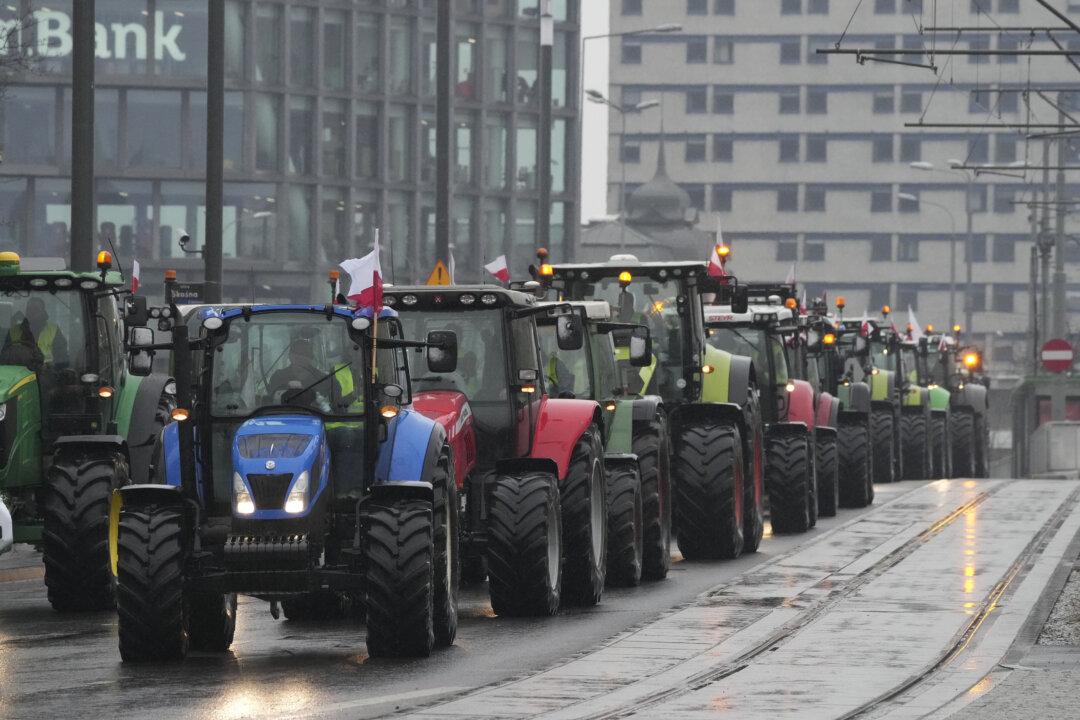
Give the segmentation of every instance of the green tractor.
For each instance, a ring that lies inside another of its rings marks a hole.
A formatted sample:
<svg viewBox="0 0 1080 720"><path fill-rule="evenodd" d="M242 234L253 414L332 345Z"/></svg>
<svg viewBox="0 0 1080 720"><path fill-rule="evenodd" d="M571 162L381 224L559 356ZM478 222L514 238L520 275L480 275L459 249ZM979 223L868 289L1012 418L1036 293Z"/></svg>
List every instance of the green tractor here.
<svg viewBox="0 0 1080 720"><path fill-rule="evenodd" d="M903 418L909 419L901 430L909 435L904 438L906 478L924 477L943 478L951 476L951 464L952 450L950 440L952 431L951 410L951 393L945 382L940 382L934 375L939 366L937 349L941 345L940 335L924 335L914 338L914 329L909 326L907 338L901 344L902 361L912 386L906 398ZM924 450L929 455L924 459L919 450ZM926 470L925 474L917 475L918 468ZM933 331L932 326L927 326L927 334Z"/></svg>
<svg viewBox="0 0 1080 720"><path fill-rule="evenodd" d="M951 460L950 475L957 477L989 477L989 379L983 371L983 355L977 347L961 345L956 337L932 334L928 337L927 370L930 380L948 393L948 406L949 424L947 436Z"/></svg>
<svg viewBox="0 0 1080 720"><path fill-rule="evenodd" d="M0 253L0 404L0 499L11 512L13 542L38 544L43 552L48 599L56 610L93 610L114 608L116 583L109 553L108 534L111 498L115 489L147 474L156 431L169 421L176 388L164 374L141 378L129 375L125 366L124 316L146 312L144 301L127 295L122 274L112 268L111 254L98 254L98 272L71 272L45 260L22 263L17 253Z"/></svg>
<svg viewBox="0 0 1080 720"><path fill-rule="evenodd" d="M605 300L613 307L616 321L642 324L648 327L656 360L640 374L646 393L662 397L670 428L675 537L682 555L688 560L730 558L758 550L764 527L763 492L763 429L755 371L750 358L733 354L707 344L703 319L702 281L707 275L706 263L689 261L642 262L632 255L620 254L602 263L541 265L534 275L562 300Z"/></svg>

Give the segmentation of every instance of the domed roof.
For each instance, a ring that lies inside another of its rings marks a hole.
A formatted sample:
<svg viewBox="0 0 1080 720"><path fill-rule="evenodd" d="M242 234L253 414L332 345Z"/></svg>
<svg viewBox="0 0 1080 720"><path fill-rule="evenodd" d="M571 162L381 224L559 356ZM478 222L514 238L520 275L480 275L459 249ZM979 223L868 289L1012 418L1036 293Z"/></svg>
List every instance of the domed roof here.
<svg viewBox="0 0 1080 720"><path fill-rule="evenodd" d="M696 219L697 209L692 207L690 195L667 176L663 138L661 138L656 174L651 180L635 189L626 200L626 221L631 224L650 225L667 225L690 226Z"/></svg>

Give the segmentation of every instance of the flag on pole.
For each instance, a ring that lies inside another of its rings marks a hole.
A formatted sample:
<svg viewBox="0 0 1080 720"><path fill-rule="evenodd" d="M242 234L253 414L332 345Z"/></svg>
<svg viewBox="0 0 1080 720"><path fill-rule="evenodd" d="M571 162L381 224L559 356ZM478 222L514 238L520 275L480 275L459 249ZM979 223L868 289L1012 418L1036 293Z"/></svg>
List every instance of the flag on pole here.
<svg viewBox="0 0 1080 720"><path fill-rule="evenodd" d="M939 352L944 352L947 350L946 335L942 333L940 342L938 347Z"/></svg>
<svg viewBox="0 0 1080 720"><path fill-rule="evenodd" d="M800 313L805 314L807 310L807 292L805 287L804 287L800 303Z"/></svg>
<svg viewBox="0 0 1080 720"><path fill-rule="evenodd" d="M383 291L383 285L379 254L378 229L376 231L373 251L361 258L350 258L339 264L350 275L351 283L347 297L362 306L372 306L377 314L382 309Z"/></svg>
<svg viewBox="0 0 1080 720"><path fill-rule="evenodd" d="M718 244L713 246L709 259L708 266L708 275L712 277L728 277L719 251L721 246Z"/></svg>
<svg viewBox="0 0 1080 720"><path fill-rule="evenodd" d="M455 271L456 265L452 250L449 252L448 264L449 284L452 285L456 284L455 277Z"/></svg>
<svg viewBox="0 0 1080 720"><path fill-rule="evenodd" d="M139 283L140 271L140 265L137 260L133 260L131 284L132 284L132 293L137 292Z"/></svg>
<svg viewBox="0 0 1080 720"><path fill-rule="evenodd" d="M795 285L796 281L796 273L795 264L792 264L788 272L787 276L785 280L785 284Z"/></svg>
<svg viewBox="0 0 1080 720"><path fill-rule="evenodd" d="M924 334L916 318L911 306L908 304L908 323L911 327L911 339L918 341Z"/></svg>
<svg viewBox="0 0 1080 720"><path fill-rule="evenodd" d="M868 320L864 320L861 325L860 330L860 335L863 337L868 337L870 332L870 324Z"/></svg>
<svg viewBox="0 0 1080 720"><path fill-rule="evenodd" d="M720 218L718 216L717 221L716 240L715 245L722 247L726 247L722 237L721 224Z"/></svg>
<svg viewBox="0 0 1080 720"><path fill-rule="evenodd" d="M494 260L484 266L485 270L490 273L503 282L509 282L510 278L505 255L500 255Z"/></svg>

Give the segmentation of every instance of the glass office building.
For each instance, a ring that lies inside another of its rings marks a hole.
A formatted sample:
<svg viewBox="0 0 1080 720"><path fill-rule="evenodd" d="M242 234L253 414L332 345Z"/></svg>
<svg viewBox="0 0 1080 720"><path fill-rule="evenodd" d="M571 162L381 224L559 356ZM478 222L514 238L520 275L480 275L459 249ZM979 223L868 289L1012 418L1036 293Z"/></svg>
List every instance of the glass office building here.
<svg viewBox="0 0 1080 720"><path fill-rule="evenodd" d="M224 299L323 300L326 272L343 259L368 253L378 229L386 278L397 283L424 281L434 264L435 202L436 0L229 0L225 6ZM207 4L205 0L96 0L95 106L96 244L106 247L111 237L125 265L138 258L152 293L166 268L177 269L182 280L201 280L201 257L182 252L177 239L186 232L194 249L205 243ZM534 257L539 193L537 174L539 31L538 0L454 0L451 245L459 281L479 280L483 263L505 253L517 271ZM8 65L17 55L16 42L27 49L28 65L11 67L0 111L0 249L31 255L68 256L70 214L72 0L43 3L38 0L0 7L0 32L9 31ZM576 96L568 68L577 68L580 31L576 1L554 0L551 237L542 242L563 256L567 219L577 217Z"/></svg>

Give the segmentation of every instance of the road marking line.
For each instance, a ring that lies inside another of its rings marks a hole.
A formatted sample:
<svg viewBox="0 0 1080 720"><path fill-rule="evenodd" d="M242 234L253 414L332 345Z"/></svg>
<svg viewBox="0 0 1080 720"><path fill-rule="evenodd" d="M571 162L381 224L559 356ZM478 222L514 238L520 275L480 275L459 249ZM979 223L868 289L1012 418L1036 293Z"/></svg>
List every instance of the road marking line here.
<svg viewBox="0 0 1080 720"><path fill-rule="evenodd" d="M445 686L440 687L365 698L357 700L332 703L320 703L317 708L306 709L276 716L282 718L295 718L324 717L345 710L389 703L438 695L453 695L473 688L466 686Z"/></svg>

